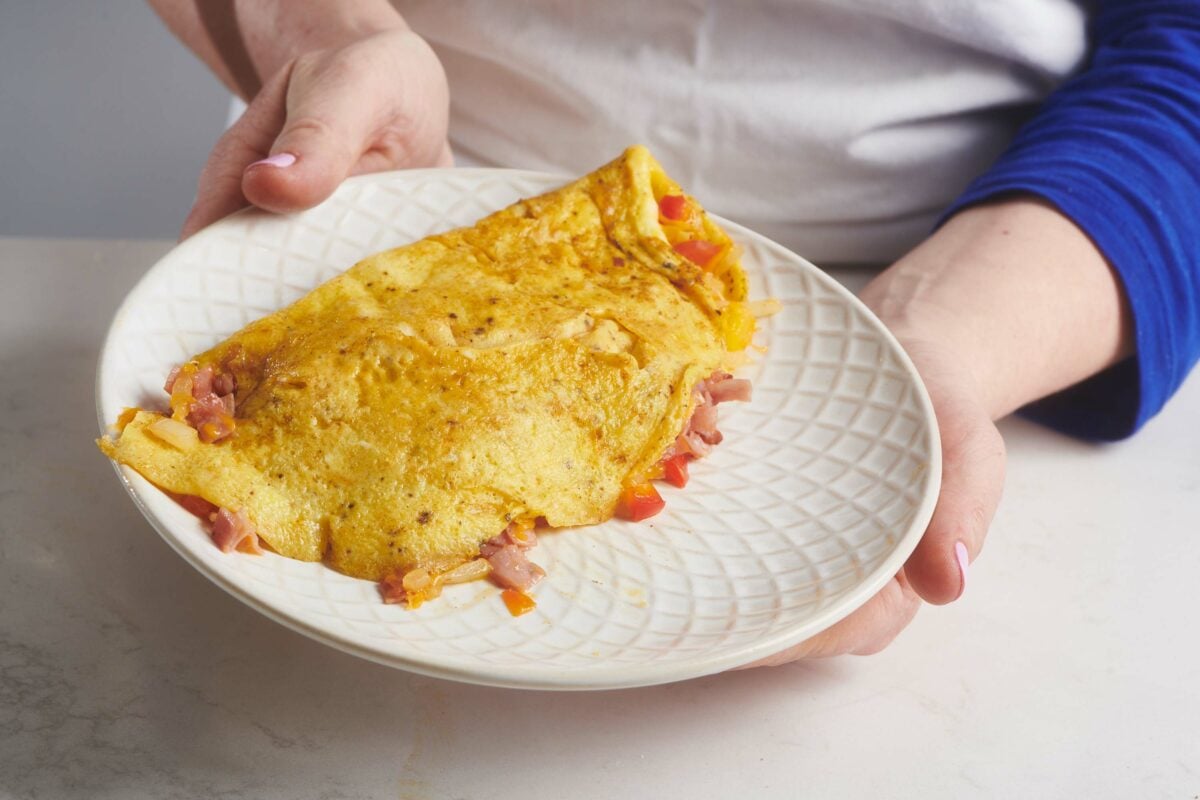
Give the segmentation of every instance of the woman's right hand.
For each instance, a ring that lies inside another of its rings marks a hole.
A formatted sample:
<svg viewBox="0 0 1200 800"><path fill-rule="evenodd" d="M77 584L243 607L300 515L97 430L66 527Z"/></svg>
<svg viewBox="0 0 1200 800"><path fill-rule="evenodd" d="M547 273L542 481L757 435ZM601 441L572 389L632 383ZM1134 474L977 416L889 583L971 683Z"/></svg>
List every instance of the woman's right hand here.
<svg viewBox="0 0 1200 800"><path fill-rule="evenodd" d="M406 27L371 34L340 47L310 51L288 62L265 83L240 119L219 139L200 175L197 198L182 228L181 239L249 204L274 212L290 212L312 207L327 198L346 176L393 169L453 165L447 138L449 95L445 74L434 52L425 41Z"/></svg>

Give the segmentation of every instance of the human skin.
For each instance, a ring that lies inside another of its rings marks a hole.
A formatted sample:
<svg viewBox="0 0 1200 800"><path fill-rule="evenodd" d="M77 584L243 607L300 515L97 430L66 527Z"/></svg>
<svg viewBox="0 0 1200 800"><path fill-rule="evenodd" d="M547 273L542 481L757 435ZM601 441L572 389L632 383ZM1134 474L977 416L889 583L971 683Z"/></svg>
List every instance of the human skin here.
<svg viewBox="0 0 1200 800"><path fill-rule="evenodd" d="M861 297L903 344L929 390L942 438L943 474L938 503L925 534L899 574L861 608L823 633L754 665L777 665L804 658L878 652L908 625L923 603L944 604L958 599L967 587L968 564L980 554L1003 487L1006 450L994 422L1028 403L1079 382L1132 354L1132 324L1119 279L1086 235L1056 209L1036 197L1019 195L965 209L863 288ZM282 213L307 208L322 201L350 174L452 163L446 136L449 94L444 73L432 51L385 0L149 0L170 28L229 88L250 103L245 115L219 140L200 176L197 200L183 227L183 238L247 204Z"/></svg>
<svg viewBox="0 0 1200 800"><path fill-rule="evenodd" d="M431 49L386 1L374 0L150 0L171 31L190 47L226 86L250 104L240 119L219 139L201 173L195 203L184 224L182 238L250 203L270 211L285 212L311 207L327 197L349 175L393 169L453 165L447 138L449 96L444 70Z"/></svg>
<svg viewBox="0 0 1200 800"><path fill-rule="evenodd" d="M960 568L956 545L961 542L969 561L981 551L1003 487L1006 449L994 422L1033 401L1077 383L1132 354L1132 320L1118 276L1085 234L1052 206L1039 198L1022 195L965 209L866 286L859 295L900 341L916 366L929 393L939 425L943 456L943 475L939 498L930 525L900 574L860 610L823 633L759 664L779 664L804 657L878 651L910 622L922 602L942 604L958 599L966 588L968 570Z"/></svg>

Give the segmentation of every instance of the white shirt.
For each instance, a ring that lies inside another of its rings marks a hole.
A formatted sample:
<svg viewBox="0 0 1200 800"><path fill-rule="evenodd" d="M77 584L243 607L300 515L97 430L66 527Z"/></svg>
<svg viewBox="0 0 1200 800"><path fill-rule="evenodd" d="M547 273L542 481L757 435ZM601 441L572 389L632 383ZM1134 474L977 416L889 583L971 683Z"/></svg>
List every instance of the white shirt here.
<svg viewBox="0 0 1200 800"><path fill-rule="evenodd" d="M1086 54L1085 11L1073 0L533 0L529 2L419 0L396 3L410 25L433 45L448 73L451 95L451 142L459 162L581 174L615 157L629 143L644 142L685 189L714 211L764 233L817 262L890 262L926 235L942 209L1001 152L1022 121L1053 88L1079 67Z"/></svg>

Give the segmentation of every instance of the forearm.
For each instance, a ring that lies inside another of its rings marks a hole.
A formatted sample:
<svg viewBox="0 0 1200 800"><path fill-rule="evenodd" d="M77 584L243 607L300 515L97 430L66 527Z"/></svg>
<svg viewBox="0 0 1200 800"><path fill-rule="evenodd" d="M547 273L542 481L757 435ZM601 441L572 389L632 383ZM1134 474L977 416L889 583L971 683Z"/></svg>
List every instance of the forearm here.
<svg viewBox="0 0 1200 800"><path fill-rule="evenodd" d="M317 49L337 46L381 30L407 26L388 0L148 0L168 28L196 54L230 90L247 100L253 97L266 79L299 54Z"/></svg>
<svg viewBox="0 0 1200 800"><path fill-rule="evenodd" d="M935 234L865 287L861 297L906 342L937 342L955 351L979 397L994 419L1091 376L1132 353L1132 323L1119 280L1100 252L1072 222L1040 199L1030 196L970 207L951 218Z"/></svg>

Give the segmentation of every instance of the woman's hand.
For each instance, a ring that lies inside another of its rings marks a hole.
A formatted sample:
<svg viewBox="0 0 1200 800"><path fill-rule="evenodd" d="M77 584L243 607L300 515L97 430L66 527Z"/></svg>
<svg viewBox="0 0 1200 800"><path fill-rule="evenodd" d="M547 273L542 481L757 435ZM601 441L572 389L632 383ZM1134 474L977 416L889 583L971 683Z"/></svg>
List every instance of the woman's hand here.
<svg viewBox="0 0 1200 800"><path fill-rule="evenodd" d="M1071 221L1037 198L1023 197L969 208L955 216L926 241L866 286L860 296L898 338L920 373L932 401L941 436L943 469L939 499L926 532L900 574L867 604L825 632L755 665L777 665L801 658L879 651L911 621L923 601L939 605L958 599L967 586L968 566L980 553L1001 494L1005 468L1005 446L993 421L1032 401L1072 385L1132 354L1132 325L1118 278L1092 243Z"/></svg>
<svg viewBox="0 0 1200 800"><path fill-rule="evenodd" d="M956 360L958 356L949 348L902 331L897 331L905 348L921 374L932 401L938 421L943 453L943 476L938 503L923 538L901 572L860 609L822 633L790 649L758 662L754 666L777 665L804 658L851 654L865 655L881 651L911 622L924 601L937 604L948 603L960 597L966 587L969 560L979 553L999 500L1004 479L1005 445L965 367Z"/></svg>
<svg viewBox="0 0 1200 800"><path fill-rule="evenodd" d="M375 32L341 46L307 52L281 66L254 97L245 113L217 142L201 174L196 201L183 226L181 239L249 204L271 211L286 212L308 208L327 198L346 176L389 169L452 165L447 136L449 95L444 71L430 47L406 26Z"/></svg>

